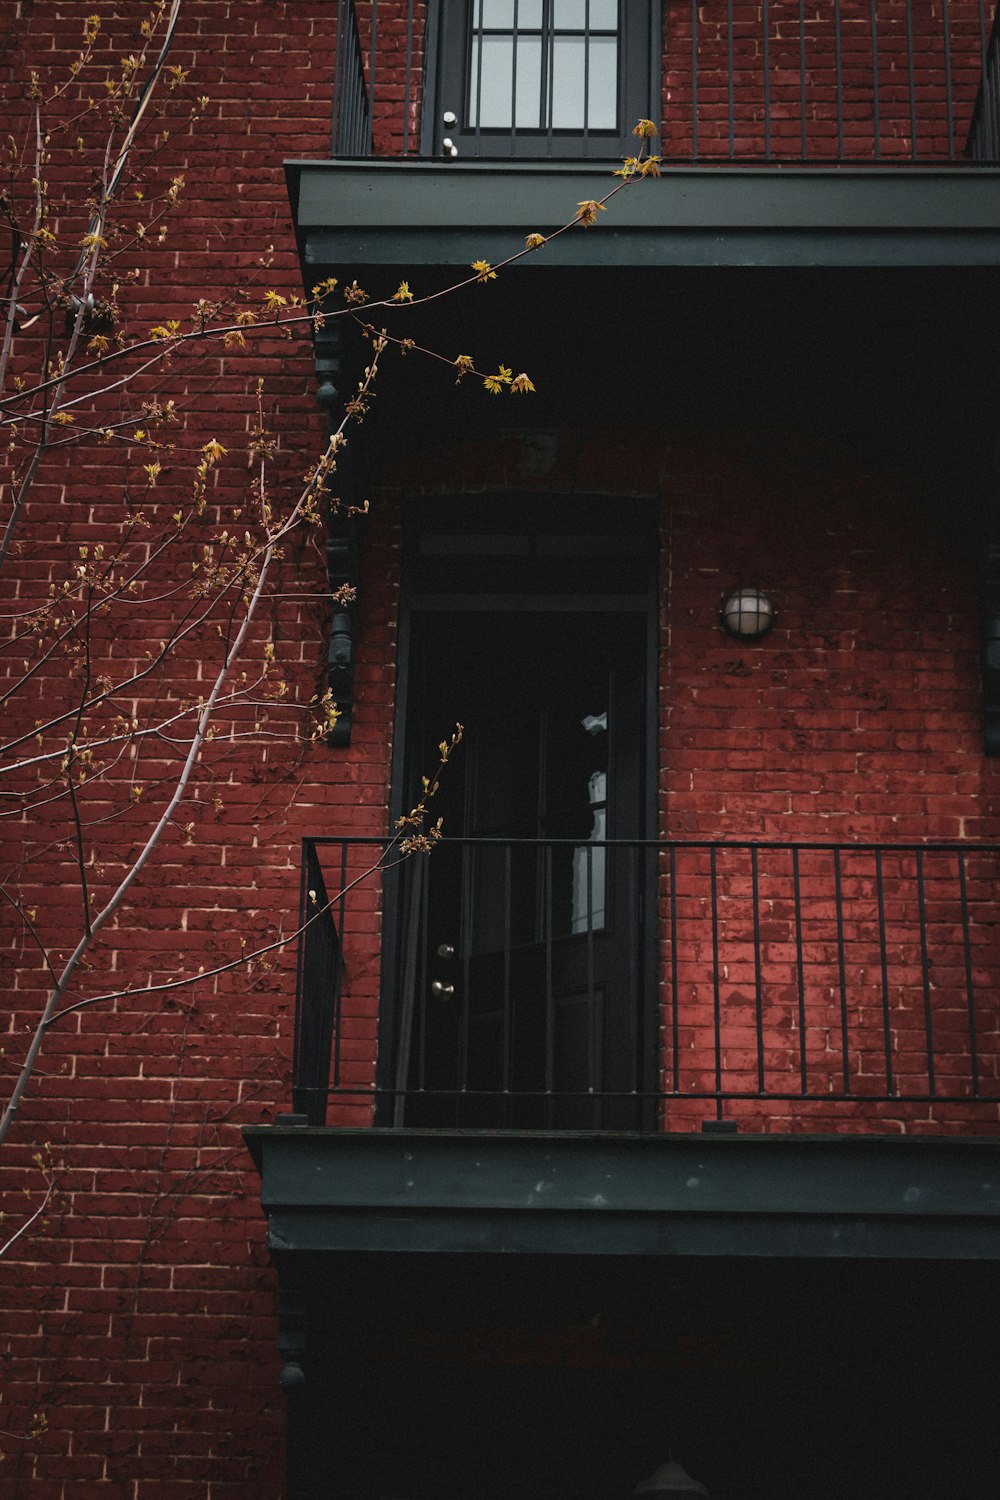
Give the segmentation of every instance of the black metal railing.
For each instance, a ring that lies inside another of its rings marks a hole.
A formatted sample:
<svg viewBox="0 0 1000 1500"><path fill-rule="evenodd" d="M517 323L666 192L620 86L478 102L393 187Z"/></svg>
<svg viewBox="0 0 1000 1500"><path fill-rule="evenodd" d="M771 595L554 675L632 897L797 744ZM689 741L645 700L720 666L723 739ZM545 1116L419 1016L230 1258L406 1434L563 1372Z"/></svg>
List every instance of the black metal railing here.
<svg viewBox="0 0 1000 1500"><path fill-rule="evenodd" d="M363 47L357 7L353 0L337 0L337 10L333 72L332 155L363 156L372 155L372 103L377 83L378 47L378 13L377 0L371 5L371 16L366 38L367 48Z"/></svg>
<svg viewBox="0 0 1000 1500"><path fill-rule="evenodd" d="M333 1099L338 1123L452 1127L684 1129L709 1114L771 1129L877 1128L889 1116L938 1130L952 1121L1000 1129L1000 846L667 841L453 839L381 871L379 840L306 840L301 941L295 1054L295 1107L320 1125Z"/></svg>
<svg viewBox="0 0 1000 1500"><path fill-rule="evenodd" d="M976 103L968 139L968 154L973 161L986 163L1000 161L1000 7L995 14L988 44L985 40L985 30L981 31L981 43L983 47L982 80Z"/></svg>
<svg viewBox="0 0 1000 1500"><path fill-rule="evenodd" d="M995 0L942 0L931 7L918 0L832 0L819 6L800 0L722 0L710 6L698 0L672 0L665 8L663 67L663 155L670 163L963 163L986 164L1000 162L1000 61ZM338 0L334 64L333 155L408 155L419 152L429 7L412 0L373 0L367 4ZM553 146L541 132L536 155L545 158ZM607 154L599 139L591 143L595 155Z"/></svg>

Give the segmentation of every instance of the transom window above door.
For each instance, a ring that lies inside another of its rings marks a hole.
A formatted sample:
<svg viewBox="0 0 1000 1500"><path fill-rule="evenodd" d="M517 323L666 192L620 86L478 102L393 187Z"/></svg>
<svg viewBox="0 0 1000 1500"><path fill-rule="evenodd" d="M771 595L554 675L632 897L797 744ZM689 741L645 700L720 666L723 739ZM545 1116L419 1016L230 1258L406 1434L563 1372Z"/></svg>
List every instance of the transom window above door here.
<svg viewBox="0 0 1000 1500"><path fill-rule="evenodd" d="M428 91L434 118L425 124L424 152L439 155L570 157L613 157L627 152L631 129L637 119L657 113L652 104L659 57L652 16L659 8L645 0L464 0L442 0L436 49L431 47L432 68L436 64L436 86Z"/></svg>

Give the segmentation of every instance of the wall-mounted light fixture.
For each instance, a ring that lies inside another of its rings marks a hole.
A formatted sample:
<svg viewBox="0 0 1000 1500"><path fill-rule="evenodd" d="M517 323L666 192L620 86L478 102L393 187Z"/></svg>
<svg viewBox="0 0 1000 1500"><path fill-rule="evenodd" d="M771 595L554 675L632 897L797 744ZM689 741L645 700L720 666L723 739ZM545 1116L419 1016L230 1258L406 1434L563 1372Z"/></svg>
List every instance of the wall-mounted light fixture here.
<svg viewBox="0 0 1000 1500"><path fill-rule="evenodd" d="M762 590L754 587L738 587L728 592L721 606L720 615L723 626L733 636L745 640L759 639L766 635L773 626L776 614L773 602Z"/></svg>
<svg viewBox="0 0 1000 1500"><path fill-rule="evenodd" d="M705 1486L693 1478L678 1464L671 1460L663 1464L648 1478L637 1485L634 1492L636 1500L671 1500L671 1497L688 1497L696 1496L708 1497L709 1493Z"/></svg>

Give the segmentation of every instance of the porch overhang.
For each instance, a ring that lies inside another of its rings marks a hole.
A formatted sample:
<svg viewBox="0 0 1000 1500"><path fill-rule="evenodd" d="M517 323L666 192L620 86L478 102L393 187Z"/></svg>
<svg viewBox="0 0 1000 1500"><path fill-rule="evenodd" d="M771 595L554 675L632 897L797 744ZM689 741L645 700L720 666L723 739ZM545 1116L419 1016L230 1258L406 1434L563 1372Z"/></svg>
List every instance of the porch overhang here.
<svg viewBox="0 0 1000 1500"><path fill-rule="evenodd" d="M273 1126L246 1128L245 1138L259 1170L270 1252L279 1263L329 1254L452 1254L1000 1260L1000 1139L867 1136L610 1135L331 1129Z"/></svg>
<svg viewBox="0 0 1000 1500"><path fill-rule="evenodd" d="M661 177L628 183L591 231L576 226L522 260L521 265L550 268L811 266L815 267L1000 266L1000 169L976 167L665 167ZM482 257L496 263L521 249L526 232L548 234L573 217L578 202L602 198L614 184L610 167L555 162L384 160L352 159L285 163L306 287L331 269L428 266L463 267Z"/></svg>

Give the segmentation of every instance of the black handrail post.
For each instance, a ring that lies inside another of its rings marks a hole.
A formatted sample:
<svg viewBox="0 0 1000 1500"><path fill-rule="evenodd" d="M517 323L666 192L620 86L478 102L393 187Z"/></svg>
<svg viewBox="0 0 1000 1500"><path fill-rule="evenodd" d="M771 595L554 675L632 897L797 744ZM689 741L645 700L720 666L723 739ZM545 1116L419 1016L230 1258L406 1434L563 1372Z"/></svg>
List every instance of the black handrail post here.
<svg viewBox="0 0 1000 1500"><path fill-rule="evenodd" d="M302 882L300 900L300 923L293 1074L293 1105L296 1113L306 1114L309 1125L325 1126L330 1080L332 1048L342 975L342 950L314 840L303 840Z"/></svg>

